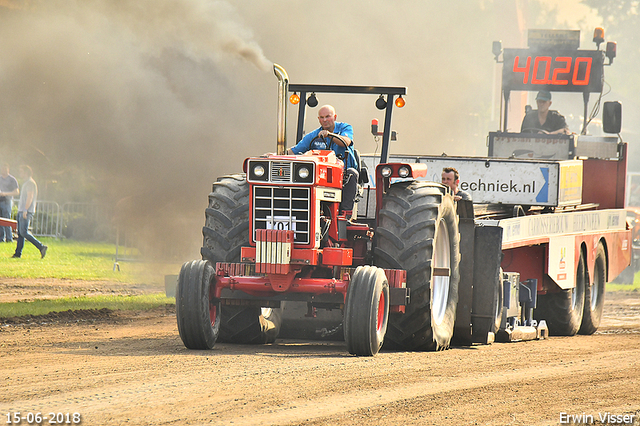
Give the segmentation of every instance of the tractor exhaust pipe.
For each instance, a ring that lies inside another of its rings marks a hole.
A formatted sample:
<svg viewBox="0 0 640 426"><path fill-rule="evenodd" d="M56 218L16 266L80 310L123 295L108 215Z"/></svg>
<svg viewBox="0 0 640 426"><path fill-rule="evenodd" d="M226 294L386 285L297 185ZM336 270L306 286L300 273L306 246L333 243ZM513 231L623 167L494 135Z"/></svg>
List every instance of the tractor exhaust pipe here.
<svg viewBox="0 0 640 426"><path fill-rule="evenodd" d="M286 141L286 123L287 99L289 80L288 74L284 68L277 64L274 64L274 72L279 81L278 88L278 98L277 121L277 146L276 153L279 155L285 155L287 150Z"/></svg>

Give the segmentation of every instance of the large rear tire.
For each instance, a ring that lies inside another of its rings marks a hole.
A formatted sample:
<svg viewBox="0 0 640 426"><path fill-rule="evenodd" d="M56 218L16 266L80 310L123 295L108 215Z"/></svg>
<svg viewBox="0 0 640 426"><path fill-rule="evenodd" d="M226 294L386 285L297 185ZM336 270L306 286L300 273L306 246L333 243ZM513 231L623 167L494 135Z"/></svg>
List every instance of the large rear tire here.
<svg viewBox="0 0 640 426"><path fill-rule="evenodd" d="M597 249L593 273L594 279L592 283L588 283L585 290L585 296L584 311L581 328L578 332L581 334L593 334L599 326L601 321L603 311L605 295L605 286L607 274L607 269L606 254L603 245L599 244Z"/></svg>
<svg viewBox="0 0 640 426"><path fill-rule="evenodd" d="M414 181L392 185L383 200L376 232L375 264L381 267L407 270L407 286L410 290L410 304L406 306L406 314L391 314L386 337L389 347L407 350L441 350L449 347L453 333L458 298L459 268L460 261L458 219L452 197L443 185Z"/></svg>
<svg viewBox="0 0 640 426"><path fill-rule="evenodd" d="M206 221L203 230L203 246L201 250L202 259L210 261L213 266L218 262L238 262L240 258L241 247L250 245L249 207L250 191L244 175L240 174L235 174L221 177L213 185L212 191L209 196L209 205L205 212ZM222 305L219 341L229 343L242 343L246 344L269 343L275 341L280 329L281 308L274 308L268 311L267 317L263 316L260 306L232 306Z"/></svg>
<svg viewBox="0 0 640 426"><path fill-rule="evenodd" d="M574 288L544 295L539 296L534 314L535 319L540 320L546 320L551 335L570 336L575 335L578 331L582 322L584 310L585 296L584 295L588 280L585 255L582 250L576 270L576 284Z"/></svg>
<svg viewBox="0 0 640 426"><path fill-rule="evenodd" d="M212 301L210 291L212 282L215 278L214 268L209 262L201 260L194 260L183 265L180 272L176 294L176 315L179 334L185 346L190 349L212 349L218 337L220 330L220 302Z"/></svg>
<svg viewBox="0 0 640 426"><path fill-rule="evenodd" d="M345 305L344 324L345 339L348 351L352 354L360 356L371 356L378 353L383 344L389 317L389 288L387 278L383 270L374 266L360 266L356 269L348 287Z"/></svg>

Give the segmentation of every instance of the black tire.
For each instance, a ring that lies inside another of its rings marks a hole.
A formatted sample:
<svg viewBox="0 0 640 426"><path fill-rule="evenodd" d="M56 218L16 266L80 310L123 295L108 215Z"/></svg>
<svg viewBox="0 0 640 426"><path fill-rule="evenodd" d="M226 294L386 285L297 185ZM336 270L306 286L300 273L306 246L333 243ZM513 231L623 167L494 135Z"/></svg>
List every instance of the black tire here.
<svg viewBox="0 0 640 426"><path fill-rule="evenodd" d="M383 270L374 266L365 265L357 268L349 284L345 303L344 324L344 332L348 353L360 356L371 356L378 353L383 344L389 317L389 288L387 278Z"/></svg>
<svg viewBox="0 0 640 426"><path fill-rule="evenodd" d="M439 350L448 348L453 334L458 295L460 253L459 248L460 236L458 228L458 219L452 197L444 186L434 183L413 181L392 185L383 198L376 235L375 264L381 267L407 270L407 286L410 290L410 301L405 314L391 314L386 339L389 348L398 348L406 350ZM432 267L449 268L449 276L434 276Z"/></svg>
<svg viewBox="0 0 640 426"><path fill-rule="evenodd" d="M216 262L239 262L241 247L249 245L250 238L249 213L249 186L242 174L223 176L213 184L212 191L209 195L209 204L205 212L205 225L203 229L203 246L201 250L202 258L210 261L214 267Z"/></svg>
<svg viewBox="0 0 640 426"><path fill-rule="evenodd" d="M495 314L493 328L492 332L497 333L501 329L502 325L503 316L504 310L504 285L503 272L501 267L499 275L496 285L495 300L494 310Z"/></svg>
<svg viewBox="0 0 640 426"><path fill-rule="evenodd" d="M473 343L489 344L493 341L502 323L503 311L503 274L500 266L502 259L502 244L503 232L502 228L491 226L477 226L474 233L473 250L473 283L471 308L472 339ZM458 329L461 324L457 324Z"/></svg>
<svg viewBox="0 0 640 426"><path fill-rule="evenodd" d="M218 337L220 330L220 302L212 302L210 292L212 282L215 278L215 272L213 267L209 262L201 260L194 260L183 265L180 272L176 294L176 315L179 334L185 346L190 349L212 349Z"/></svg>
<svg viewBox="0 0 640 426"><path fill-rule="evenodd" d="M250 195L249 186L243 174L236 174L221 177L213 185L212 191L209 195L209 205L205 212L206 221L203 230L203 246L201 250L202 259L210 261L213 266L218 262L240 262L241 247L248 246L250 241L249 204ZM222 305L219 342L249 344L270 343L274 341L279 332L281 322L279 318L281 308L272 309L272 319L263 317L260 306L234 306Z"/></svg>
<svg viewBox="0 0 640 426"><path fill-rule="evenodd" d="M584 311L585 291L588 281L588 276L585 255L582 251L579 260L576 270L576 286L572 289L557 292L539 296L537 302L537 307L534 312L534 318L537 320L545 320L549 329L550 335L567 336L572 336L577 333L581 325Z"/></svg>
<svg viewBox="0 0 640 426"><path fill-rule="evenodd" d="M593 273L594 281L588 284L585 290L585 298L583 318L581 327L578 332L581 334L589 335L595 333L601 322L604 304L605 294L605 286L607 274L607 265L606 254L603 245L599 244L597 249Z"/></svg>

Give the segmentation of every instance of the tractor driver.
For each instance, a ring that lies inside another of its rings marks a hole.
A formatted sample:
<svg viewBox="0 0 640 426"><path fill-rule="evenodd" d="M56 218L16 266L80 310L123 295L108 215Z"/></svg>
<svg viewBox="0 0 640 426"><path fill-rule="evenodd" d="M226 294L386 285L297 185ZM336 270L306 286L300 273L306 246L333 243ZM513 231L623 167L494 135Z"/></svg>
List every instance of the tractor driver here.
<svg viewBox="0 0 640 426"><path fill-rule="evenodd" d="M353 130L350 124L336 121L337 115L333 106L329 105L324 105L319 109L318 116L320 127L304 136L296 145L287 150L287 154L302 154L310 150L333 150L338 158L344 162L345 168L343 187L343 194L340 209L346 212L347 218L350 218L353 208L355 198L357 191L357 184L359 175L357 163L353 149Z"/></svg>
<svg viewBox="0 0 640 426"><path fill-rule="evenodd" d="M538 109L529 111L524 118L521 127L521 132L540 132L548 134L570 134L565 117L555 110L549 110L551 103L551 92L547 91L539 91L536 97L536 100Z"/></svg>

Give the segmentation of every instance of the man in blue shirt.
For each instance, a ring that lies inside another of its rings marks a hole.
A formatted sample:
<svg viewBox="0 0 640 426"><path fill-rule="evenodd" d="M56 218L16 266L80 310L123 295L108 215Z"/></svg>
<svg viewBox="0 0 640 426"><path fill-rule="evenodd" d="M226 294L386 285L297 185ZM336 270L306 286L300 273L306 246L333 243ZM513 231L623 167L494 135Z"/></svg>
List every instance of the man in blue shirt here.
<svg viewBox="0 0 640 426"><path fill-rule="evenodd" d="M12 197L19 195L19 190L18 183L15 177L9 174L9 165L5 162L0 168L0 217L10 219L12 214ZM0 227L0 241L12 242L13 240L11 227Z"/></svg>
<svg viewBox="0 0 640 426"><path fill-rule="evenodd" d="M333 150L336 154L345 164L345 178L343 184L343 195L340 209L345 211L350 218L357 190L358 172L358 168L353 148L353 130L350 124L336 121L337 115L333 106L329 105L325 105L319 109L318 116L320 127L304 136L298 143L287 151L287 154L302 154L310 150Z"/></svg>

